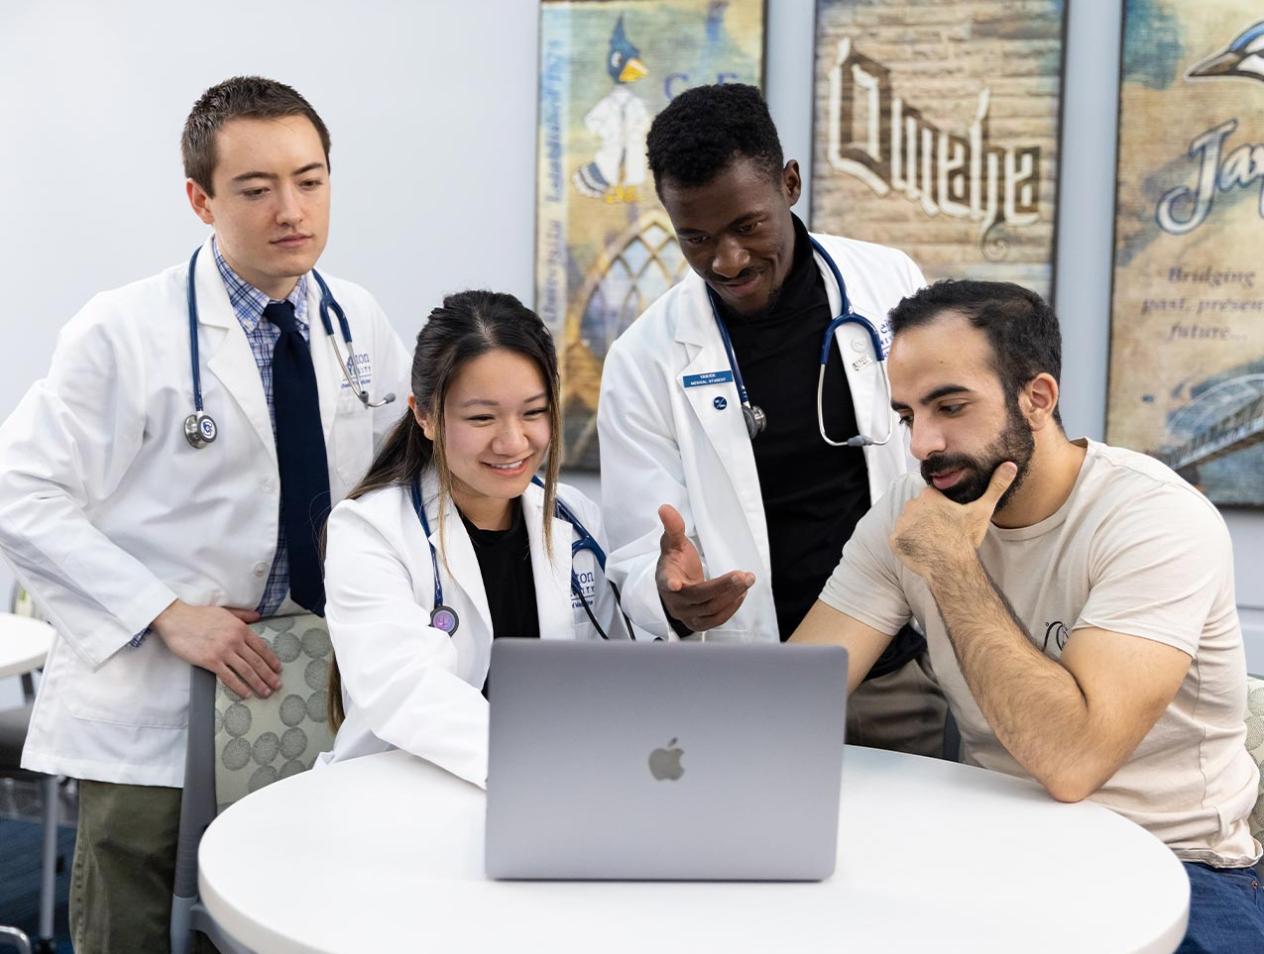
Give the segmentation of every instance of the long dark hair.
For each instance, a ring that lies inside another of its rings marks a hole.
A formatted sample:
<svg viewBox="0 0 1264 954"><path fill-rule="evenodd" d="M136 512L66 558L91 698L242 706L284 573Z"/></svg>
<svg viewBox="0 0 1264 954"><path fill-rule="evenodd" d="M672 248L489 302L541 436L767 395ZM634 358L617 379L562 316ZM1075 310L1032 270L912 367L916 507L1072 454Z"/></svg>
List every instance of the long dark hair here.
<svg viewBox="0 0 1264 954"><path fill-rule="evenodd" d="M548 548L551 542L550 525L556 498L556 485L560 466L561 416L560 387L556 352L550 332L539 317L512 295L487 291L465 291L446 296L441 306L434 309L417 337L411 371L411 387L416 405L434 421L435 441L427 438L409 408L391 430L364 478L346 496L351 500L385 487L411 484L429 467L434 467L439 483L440 540L442 544L444 503L451 494L452 480L444 452L445 419L444 408L446 396L459 371L471 360L499 348L524 356L535 364L545 382L551 431L551 439L544 480L544 540ZM335 730L344 719L340 673L335 659L329 674L328 707Z"/></svg>

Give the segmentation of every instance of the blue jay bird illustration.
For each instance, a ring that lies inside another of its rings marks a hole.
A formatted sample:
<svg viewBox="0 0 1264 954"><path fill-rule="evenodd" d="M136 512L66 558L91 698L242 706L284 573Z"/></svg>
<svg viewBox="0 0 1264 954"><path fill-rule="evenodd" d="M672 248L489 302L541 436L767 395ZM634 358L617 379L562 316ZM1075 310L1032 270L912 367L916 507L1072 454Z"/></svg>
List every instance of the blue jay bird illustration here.
<svg viewBox="0 0 1264 954"><path fill-rule="evenodd" d="M580 194L610 202L636 202L638 187L644 182L646 173L645 140L650 121L649 109L628 87L646 75L648 70L640 58L640 52L627 37L621 15L610 38L606 69L615 86L584 117L585 127L602 141L592 161L579 167L574 174L573 181Z"/></svg>
<svg viewBox="0 0 1264 954"><path fill-rule="evenodd" d="M1193 67L1188 73L1188 77L1223 77L1240 76L1264 81L1264 21L1260 21L1239 34L1225 49Z"/></svg>

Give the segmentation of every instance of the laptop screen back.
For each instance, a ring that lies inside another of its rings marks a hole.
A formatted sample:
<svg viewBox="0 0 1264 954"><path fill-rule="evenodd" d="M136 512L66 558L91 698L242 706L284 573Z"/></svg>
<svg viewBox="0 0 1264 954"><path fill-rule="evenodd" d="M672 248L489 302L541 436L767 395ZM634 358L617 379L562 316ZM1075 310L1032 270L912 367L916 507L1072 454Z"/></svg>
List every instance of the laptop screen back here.
<svg viewBox="0 0 1264 954"><path fill-rule="evenodd" d="M845 723L846 653L842 648L739 644L588 642L501 639L494 641L489 691L491 702L486 839L486 873L495 878L775 880L819 880L832 874L836 856L839 792Z"/></svg>

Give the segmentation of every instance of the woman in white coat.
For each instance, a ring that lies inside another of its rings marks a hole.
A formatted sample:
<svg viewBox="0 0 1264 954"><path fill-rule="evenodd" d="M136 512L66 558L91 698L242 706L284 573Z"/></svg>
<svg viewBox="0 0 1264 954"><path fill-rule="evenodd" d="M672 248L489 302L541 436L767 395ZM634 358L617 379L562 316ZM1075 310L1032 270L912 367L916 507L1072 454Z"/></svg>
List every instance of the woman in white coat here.
<svg viewBox="0 0 1264 954"><path fill-rule="evenodd" d="M627 629L593 548L572 549L575 541L592 539L604 548L598 508L577 490L556 483L560 454L550 452L560 431L559 377L552 338L541 320L511 295L470 291L449 296L430 316L416 342L408 411L387 440L365 478L329 516L326 543L326 613L337 662L330 702L344 710L333 751L321 757L326 763L400 747L478 785L486 784L488 715L487 684L492 639L503 636L573 639L628 638Z"/></svg>

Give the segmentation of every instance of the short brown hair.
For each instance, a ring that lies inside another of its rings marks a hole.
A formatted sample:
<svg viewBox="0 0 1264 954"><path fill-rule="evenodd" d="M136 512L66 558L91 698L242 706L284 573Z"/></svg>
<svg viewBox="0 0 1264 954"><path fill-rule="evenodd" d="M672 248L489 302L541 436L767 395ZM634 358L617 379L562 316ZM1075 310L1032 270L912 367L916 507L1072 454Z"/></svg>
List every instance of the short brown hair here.
<svg viewBox="0 0 1264 954"><path fill-rule="evenodd" d="M238 76L226 80L208 89L194 105L185 123L181 139L181 150L185 175L197 183L208 195L213 196L212 175L217 162L216 133L227 121L240 118L276 118L301 114L310 120L318 133L324 150L327 168L329 166L330 136L327 128L312 106L292 87L266 78L255 76Z"/></svg>

